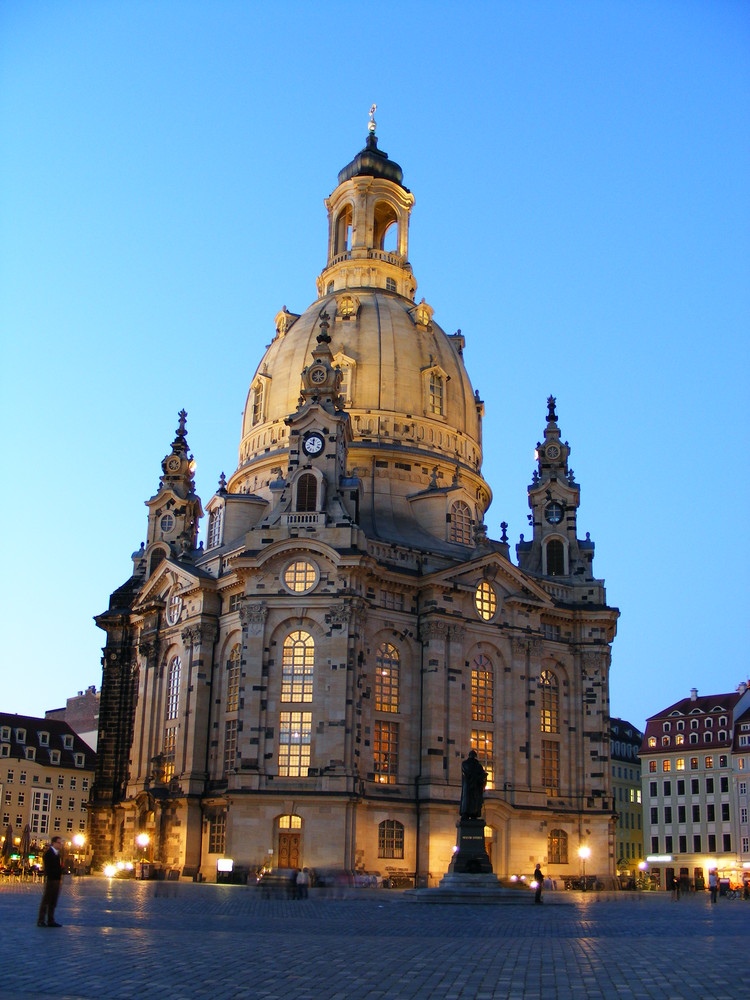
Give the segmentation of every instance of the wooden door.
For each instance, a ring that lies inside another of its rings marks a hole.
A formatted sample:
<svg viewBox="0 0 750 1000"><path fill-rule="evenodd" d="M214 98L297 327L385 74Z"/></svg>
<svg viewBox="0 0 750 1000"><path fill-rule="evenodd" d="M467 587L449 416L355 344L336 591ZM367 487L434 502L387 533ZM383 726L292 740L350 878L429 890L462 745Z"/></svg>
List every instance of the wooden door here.
<svg viewBox="0 0 750 1000"><path fill-rule="evenodd" d="M296 868L300 867L299 863L300 851L300 834L295 832L279 831L278 867L283 868Z"/></svg>

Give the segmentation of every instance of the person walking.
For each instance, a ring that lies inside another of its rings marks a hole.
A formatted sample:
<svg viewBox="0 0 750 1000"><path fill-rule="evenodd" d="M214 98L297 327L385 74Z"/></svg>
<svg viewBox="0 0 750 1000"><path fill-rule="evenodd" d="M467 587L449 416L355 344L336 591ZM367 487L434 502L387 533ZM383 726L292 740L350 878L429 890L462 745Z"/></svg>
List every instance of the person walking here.
<svg viewBox="0 0 750 1000"><path fill-rule="evenodd" d="M299 899L307 899L310 882L309 870L306 866L296 875L297 897Z"/></svg>
<svg viewBox="0 0 750 1000"><path fill-rule="evenodd" d="M710 899L712 904L717 903L718 877L717 870L713 868L709 870L708 883L709 881Z"/></svg>
<svg viewBox="0 0 750 1000"><path fill-rule="evenodd" d="M532 880L536 883L534 904L542 904L542 894L544 877L539 862L537 864L533 874Z"/></svg>
<svg viewBox="0 0 750 1000"><path fill-rule="evenodd" d="M53 836L50 845L43 857L43 868L45 883L36 926L45 927L58 927L63 926L55 921L55 911L61 884L63 870L61 853L62 849L62 840L60 836Z"/></svg>

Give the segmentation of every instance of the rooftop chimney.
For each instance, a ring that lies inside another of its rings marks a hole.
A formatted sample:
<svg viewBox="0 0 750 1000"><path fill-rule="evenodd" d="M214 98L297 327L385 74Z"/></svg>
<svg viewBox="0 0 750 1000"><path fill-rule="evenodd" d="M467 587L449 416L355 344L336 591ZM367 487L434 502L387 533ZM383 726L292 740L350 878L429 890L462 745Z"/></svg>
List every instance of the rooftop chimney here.
<svg viewBox="0 0 750 1000"><path fill-rule="evenodd" d="M691 701L695 701L697 700L698 692L697 688L693 687L690 692Z"/></svg>

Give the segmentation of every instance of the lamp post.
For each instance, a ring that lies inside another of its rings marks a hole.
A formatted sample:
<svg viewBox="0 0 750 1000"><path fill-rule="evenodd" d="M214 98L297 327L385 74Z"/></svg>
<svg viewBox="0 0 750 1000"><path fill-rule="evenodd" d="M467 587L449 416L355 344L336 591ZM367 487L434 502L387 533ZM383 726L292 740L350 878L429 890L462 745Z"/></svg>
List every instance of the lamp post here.
<svg viewBox="0 0 750 1000"><path fill-rule="evenodd" d="M582 862L583 878L583 891L586 892L586 860L591 856L591 848L585 845L579 846L578 855Z"/></svg>
<svg viewBox="0 0 750 1000"><path fill-rule="evenodd" d="M645 888L648 868L648 863L645 861L640 861L638 865L641 875L641 888Z"/></svg>
<svg viewBox="0 0 750 1000"><path fill-rule="evenodd" d="M150 838L148 834L143 832L136 836L136 843L141 850L140 875L136 874L136 877L147 878L149 874L144 874L145 870L146 854L148 846L150 842Z"/></svg>

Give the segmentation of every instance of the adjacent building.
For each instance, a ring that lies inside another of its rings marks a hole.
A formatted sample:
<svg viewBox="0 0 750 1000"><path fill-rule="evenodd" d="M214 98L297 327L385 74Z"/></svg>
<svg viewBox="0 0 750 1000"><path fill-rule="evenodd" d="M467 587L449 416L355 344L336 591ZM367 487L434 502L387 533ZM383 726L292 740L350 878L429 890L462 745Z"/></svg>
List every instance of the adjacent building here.
<svg viewBox="0 0 750 1000"><path fill-rule="evenodd" d="M747 851L749 845L747 777L750 764L750 692L744 682L735 692L702 696L693 688L690 695L648 719L641 750L645 837L651 873L666 889L674 876L686 887L703 888L710 868L717 868L721 877L740 882L745 863L750 861Z"/></svg>
<svg viewBox="0 0 750 1000"><path fill-rule="evenodd" d="M554 397L548 399L528 495L530 529L512 551L504 523L500 539L489 539L484 521L493 493L482 473L484 404L464 365L464 335L444 332L431 303L416 298L417 283L409 258L409 222L414 201L399 166L380 150L372 121L365 147L344 167L327 202L328 236L315 302L304 312L278 311L268 346L250 380L235 470L208 501L206 544L197 540L203 505L196 492L184 410L148 508L146 543L133 555L133 572L96 620L105 633L92 837L98 863L134 857L136 836L147 833L152 860L191 876L216 877L217 862L227 856L237 865L332 866L433 883L447 871L455 843L462 761L473 747L489 774L485 805L487 847L497 874L529 873L539 860L553 876L579 873L578 846L590 847L589 873L614 876L615 818L610 768L609 667L618 611L607 604L604 582L593 575L594 542L578 531L579 486L569 465L570 445L562 436Z"/></svg>
<svg viewBox="0 0 750 1000"><path fill-rule="evenodd" d="M78 834L87 835L87 806L95 771L95 754L67 723L57 720L0 713L0 793L2 797L2 835L11 826L14 839L20 842L24 829L29 826L31 845L42 844L58 833L67 842Z"/></svg>
<svg viewBox="0 0 750 1000"><path fill-rule="evenodd" d="M67 722L71 727L94 751L97 747L99 712L100 693L93 684L84 691L79 691L76 696L66 699L66 707L45 711L45 718L57 719Z"/></svg>
<svg viewBox="0 0 750 1000"><path fill-rule="evenodd" d="M627 876L634 880L644 859L643 844L641 765L639 755L643 734L634 726L623 719L611 718L610 723L610 752L613 799L617 816L616 837L616 867L618 875Z"/></svg>

